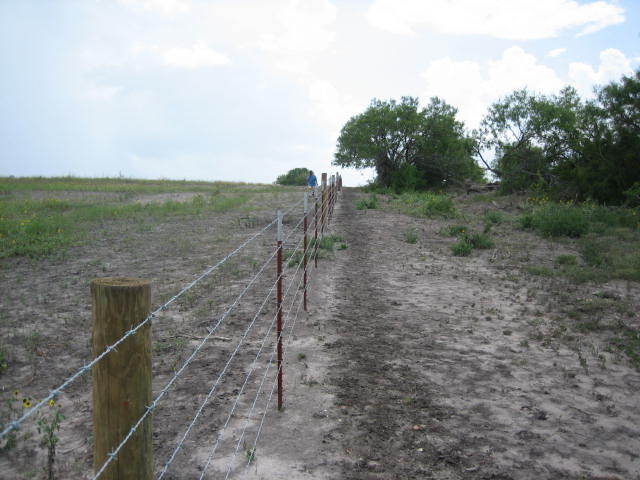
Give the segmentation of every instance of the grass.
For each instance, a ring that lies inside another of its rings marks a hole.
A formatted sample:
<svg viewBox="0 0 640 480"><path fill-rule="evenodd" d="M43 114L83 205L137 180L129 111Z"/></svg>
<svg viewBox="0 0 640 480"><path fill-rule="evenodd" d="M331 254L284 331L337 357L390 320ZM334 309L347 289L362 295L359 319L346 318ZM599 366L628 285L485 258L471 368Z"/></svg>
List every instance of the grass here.
<svg viewBox="0 0 640 480"><path fill-rule="evenodd" d="M453 199L447 195L430 192L407 192L397 196L394 200L395 207L403 213L414 216L421 217L429 217L452 218L457 216L457 211L454 205Z"/></svg>
<svg viewBox="0 0 640 480"><path fill-rule="evenodd" d="M568 237L576 239L576 245L583 264L573 255L561 255L556 258L556 273L564 276L575 283L596 282L603 282L613 279L640 281L640 218L636 209L595 205L590 203L578 204L562 204L549 202L532 208L518 219L521 228L535 231L542 236L550 238Z"/></svg>
<svg viewBox="0 0 640 480"><path fill-rule="evenodd" d="M283 186L264 184L250 184L242 182L215 182L176 180L149 180L122 178L84 178L67 176L65 177L0 177L0 193L5 195L16 192L39 191L66 191L89 192L105 192L139 194L175 193L184 192L197 192L206 193L228 191L238 189L244 190L249 189L257 193L269 193L287 191L291 189Z"/></svg>
<svg viewBox="0 0 640 480"><path fill-rule="evenodd" d="M582 204L558 203L549 202L532 208L518 219L519 224L522 229L533 230L545 237L568 237L579 238L590 232L599 233L605 233L608 229L617 228L636 230L640 229L640 217L637 209L631 209L596 205L589 203Z"/></svg>
<svg viewBox="0 0 640 480"><path fill-rule="evenodd" d="M233 184L197 182L167 182L120 179L81 179L66 177L54 179L1 179L0 188L5 195L0 197L0 258L16 256L37 257L53 254L83 241L87 233L104 222L121 221L151 222L165 220L173 216L221 213L242 208L256 192L276 191L270 186L258 186L252 188L242 184ZM145 203L131 202L131 195L121 195L110 200L88 195L83 198L63 199L49 198L36 200L14 192L38 189L49 191L71 189L90 191L120 191L140 193L150 193L203 190L206 186L208 194L198 193L188 201L180 202L172 200ZM284 187L276 187L279 192Z"/></svg>
<svg viewBox="0 0 640 480"><path fill-rule="evenodd" d="M355 203L358 210L375 209L379 208L378 207L378 202L376 193L372 193L368 199L361 199Z"/></svg>
<svg viewBox="0 0 640 480"><path fill-rule="evenodd" d="M454 225L445 231L449 236L453 236L458 238L457 242L451 246L452 252L455 256L469 256L474 249L486 249L493 248L494 244L493 241L486 232L477 232L470 230L466 225Z"/></svg>
<svg viewBox="0 0 640 480"><path fill-rule="evenodd" d="M419 238L419 235L417 229L413 228L410 229L405 231L404 234L405 241L410 244L416 244Z"/></svg>

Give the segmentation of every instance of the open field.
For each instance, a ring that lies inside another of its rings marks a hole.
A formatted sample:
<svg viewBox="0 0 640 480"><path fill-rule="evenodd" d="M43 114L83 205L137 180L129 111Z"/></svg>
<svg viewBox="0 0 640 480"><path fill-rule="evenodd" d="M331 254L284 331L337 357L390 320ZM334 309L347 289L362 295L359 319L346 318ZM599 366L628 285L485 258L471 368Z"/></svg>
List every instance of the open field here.
<svg viewBox="0 0 640 480"><path fill-rule="evenodd" d="M233 461L233 450L246 422L254 433L259 419L247 413L267 362L262 362L241 400L205 478L225 478L228 462L250 462L247 478L452 479L533 479L612 480L640 479L640 334L640 236L636 210L567 205L556 208L546 202L491 194L374 196L346 188L338 204L330 230L336 243L314 272L309 314L301 315L287 352L285 412L267 415L256 450L248 440ZM6 253L2 261L2 347L6 365L0 377L2 401L11 400L13 389L37 399L89 358L91 318L88 281L97 276L127 275L153 279L153 305L158 305L271 219L275 209L298 201L301 190L254 186L221 187L216 195L200 190L140 192L119 200L120 192L15 189L4 194L6 202L64 201L140 209L127 216L82 220L69 242L46 254ZM273 235L265 236L153 322L155 395L273 250ZM204 349L154 415L154 465L160 471L258 306L275 275L272 271ZM246 339L245 346L164 478L198 478L274 311L271 304L258 327ZM59 398L63 413L58 468L60 478L91 478L91 383L88 377ZM0 478L41 478L46 456L34 428L24 428L15 447L0 457ZM167 200L181 204L171 210L145 210L145 205L164 205ZM221 209L217 199L246 198ZM286 222L289 230L298 217L292 215ZM81 210L75 203L63 213ZM290 254L297 239L287 243Z"/></svg>

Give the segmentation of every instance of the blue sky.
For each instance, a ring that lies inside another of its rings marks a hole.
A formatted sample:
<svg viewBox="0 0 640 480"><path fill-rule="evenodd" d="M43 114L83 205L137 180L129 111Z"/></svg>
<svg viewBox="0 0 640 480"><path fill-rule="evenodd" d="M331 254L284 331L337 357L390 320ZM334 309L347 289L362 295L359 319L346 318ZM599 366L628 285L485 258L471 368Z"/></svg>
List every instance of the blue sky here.
<svg viewBox="0 0 640 480"><path fill-rule="evenodd" d="M387 99L413 94L425 102L435 94L455 105L469 129L476 127L489 103L521 86L544 93L557 92L564 84L572 84L584 95L589 95L594 85L606 83L640 67L640 3L636 0L354 0L350 1L230 0L3 0L0 4L0 139L0 175L62 175L255 181L268 183L290 168L305 166L320 172L337 170L330 165L340 127L353 115L363 111L373 97ZM371 172L342 171L347 185L362 184Z"/></svg>

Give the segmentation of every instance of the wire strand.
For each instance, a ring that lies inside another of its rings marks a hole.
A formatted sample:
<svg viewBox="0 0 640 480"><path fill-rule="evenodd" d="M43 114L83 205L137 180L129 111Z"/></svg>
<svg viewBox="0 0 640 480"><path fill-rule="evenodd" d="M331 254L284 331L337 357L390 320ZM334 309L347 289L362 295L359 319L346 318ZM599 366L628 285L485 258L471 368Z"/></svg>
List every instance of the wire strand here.
<svg viewBox="0 0 640 480"><path fill-rule="evenodd" d="M141 322L127 331L120 339L105 348L105 350L71 376L66 379L61 385L56 388L52 389L48 395L23 414L20 418L10 423L0 434L1 439L11 431L19 429L20 425L33 415L43 406L53 399L60 395L64 389L89 370L129 337L133 335L141 328L153 319L157 314L166 309L176 300L192 288L205 277L209 275L259 236L263 234L277 222L276 218L264 227L215 264L207 269L199 276L176 294L152 312Z"/></svg>
<svg viewBox="0 0 640 480"><path fill-rule="evenodd" d="M263 309L280 279L284 276L284 271L278 277L269 290L258 310L247 328L241 338L215 382L204 400L198 409L194 417L189 425L157 478L159 480L163 478L169 467L174 460L177 454L182 447L186 438L201 414L204 408L211 398L232 361L245 339L257 320L258 316ZM293 253L295 253L302 243L302 238ZM289 288L284 296L288 295Z"/></svg>
<svg viewBox="0 0 640 480"><path fill-rule="evenodd" d="M240 397L254 368L253 368L257 360L257 356L248 374L241 390L237 395L230 413L227 418L225 423L218 433L218 435L209 455L207 461L202 470L199 480L202 480L214 456L218 446L224 435L224 432L228 425L238 403ZM299 292L299 288L302 282L302 276L296 287L296 291L293 297L293 299L288 310L287 309L286 318L289 315L297 297ZM295 272L285 294L285 299L294 282L296 275L300 268L302 262L299 262ZM282 331L277 339L278 340L282 337ZM264 344L264 342L260 349L259 356ZM277 318L278 311L273 319ZM270 359L270 362L273 358L273 354ZM282 309L283 301L280 308Z"/></svg>

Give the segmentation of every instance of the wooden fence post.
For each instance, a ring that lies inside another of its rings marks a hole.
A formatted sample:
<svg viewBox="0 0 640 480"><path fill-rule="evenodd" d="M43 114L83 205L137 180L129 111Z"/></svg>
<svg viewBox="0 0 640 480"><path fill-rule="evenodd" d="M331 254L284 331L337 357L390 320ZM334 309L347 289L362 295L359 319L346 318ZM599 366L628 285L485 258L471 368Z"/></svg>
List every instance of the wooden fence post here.
<svg viewBox="0 0 640 480"><path fill-rule="evenodd" d="M150 325L148 322L134 334L126 339L114 350L93 366L94 472L98 471L134 425L146 411L152 401L151 378L151 344ZM105 348L120 339L126 332L140 323L149 315L151 301L150 282L142 279L113 277L96 279L91 282L93 327L92 342L94 357L103 352ZM100 479L109 480L151 480L153 475L152 454L152 432L151 415L149 415L138 428L104 472Z"/></svg>

